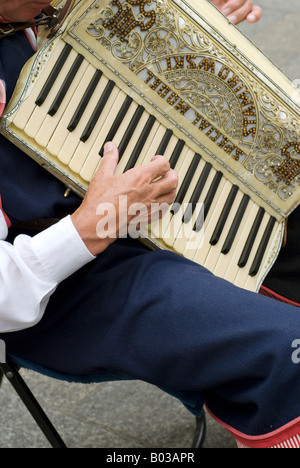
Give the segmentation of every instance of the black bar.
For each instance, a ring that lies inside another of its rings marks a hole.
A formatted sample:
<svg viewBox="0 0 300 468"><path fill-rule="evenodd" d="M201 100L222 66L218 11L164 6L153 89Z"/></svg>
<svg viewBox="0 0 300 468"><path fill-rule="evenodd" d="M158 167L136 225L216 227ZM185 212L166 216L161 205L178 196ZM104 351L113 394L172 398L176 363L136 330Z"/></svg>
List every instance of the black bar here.
<svg viewBox="0 0 300 468"><path fill-rule="evenodd" d="M222 233L227 220L228 216L230 212L234 201L238 192L238 186L234 185L231 190L229 194L219 219L217 223L213 234L210 240L210 244L212 245L216 245L218 243Z"/></svg>
<svg viewBox="0 0 300 468"><path fill-rule="evenodd" d="M104 141L105 142L99 152L99 154L102 158L103 155L104 149L104 144L107 142L112 141L127 113L132 103L133 99L129 96L127 96L122 106L121 107L119 112L110 130Z"/></svg>
<svg viewBox="0 0 300 468"><path fill-rule="evenodd" d="M180 156L185 145L185 141L183 140L179 140L176 145L171 156L169 161L171 169L173 169L174 170Z"/></svg>
<svg viewBox="0 0 300 468"><path fill-rule="evenodd" d="M224 255L228 254L231 248L238 231L240 225L244 216L245 212L246 209L250 200L250 198L248 195L244 195L234 219L221 251Z"/></svg>
<svg viewBox="0 0 300 468"><path fill-rule="evenodd" d="M124 170L124 172L128 171L134 167L139 157L148 137L151 130L156 120L154 116L149 116L149 117L145 126L141 134L129 159Z"/></svg>
<svg viewBox="0 0 300 468"><path fill-rule="evenodd" d="M76 59L68 73L63 83L59 92L51 106L48 112L49 116L54 116L58 110L76 75L84 59L84 57L80 54L79 54Z"/></svg>
<svg viewBox="0 0 300 468"><path fill-rule="evenodd" d="M168 129L165 134L163 138L156 151L155 155L164 155L165 152L171 138L173 134L173 131L169 129Z"/></svg>
<svg viewBox="0 0 300 468"><path fill-rule="evenodd" d="M202 228L201 220L205 221L218 188L220 183L223 176L222 172L218 171L215 175L209 190L206 197L204 201L204 215L202 219L202 214L200 214L193 228L194 231L199 232Z"/></svg>
<svg viewBox="0 0 300 468"><path fill-rule="evenodd" d="M250 232L242 253L239 260L238 265L241 268L245 267L247 263L254 243L263 218L266 211L262 208L260 208L258 212Z"/></svg>
<svg viewBox="0 0 300 468"><path fill-rule="evenodd" d="M181 185L175 200L174 204L173 204L170 212L174 215L178 212L179 208L180 207L176 204L182 204L183 200L194 176L196 170L201 160L201 155L197 153L195 155L189 168Z"/></svg>
<svg viewBox="0 0 300 468"><path fill-rule="evenodd" d="M206 163L197 183L194 190L190 200L189 205L186 210L182 219L182 223L183 222L187 224L191 219L198 202L205 185L208 177L210 173L212 167L212 163Z"/></svg>
<svg viewBox="0 0 300 468"><path fill-rule="evenodd" d="M206 219L217 191L221 181L223 177L223 173L219 170L215 175L211 185L204 202L204 208L205 212L204 215L204 219Z"/></svg>
<svg viewBox="0 0 300 468"><path fill-rule="evenodd" d="M121 159L126 149L134 131L143 114L145 110L144 106L139 105L136 110L131 120L129 125L126 130L124 134L121 142L119 146L119 160Z"/></svg>
<svg viewBox="0 0 300 468"><path fill-rule="evenodd" d="M78 125L83 114L89 102L92 97L95 90L98 84L103 73L102 71L98 70L97 70L94 75L79 104L67 128L70 133L74 131Z"/></svg>
<svg viewBox="0 0 300 468"><path fill-rule="evenodd" d="M249 275L252 277L256 276L259 270L265 254L266 249L270 240L270 238L274 228L276 220L274 217L271 217L266 228L265 232L263 237L259 248L257 252L254 260L249 272Z"/></svg>
<svg viewBox="0 0 300 468"><path fill-rule="evenodd" d="M72 47L68 44L66 44L60 56L51 72L40 93L36 101L35 102L36 105L41 106L45 101L58 76L70 53L72 49Z"/></svg>
<svg viewBox="0 0 300 468"><path fill-rule="evenodd" d="M86 142L90 136L103 110L115 86L115 82L111 80L110 80L107 85L94 111L82 135L80 139L82 142Z"/></svg>

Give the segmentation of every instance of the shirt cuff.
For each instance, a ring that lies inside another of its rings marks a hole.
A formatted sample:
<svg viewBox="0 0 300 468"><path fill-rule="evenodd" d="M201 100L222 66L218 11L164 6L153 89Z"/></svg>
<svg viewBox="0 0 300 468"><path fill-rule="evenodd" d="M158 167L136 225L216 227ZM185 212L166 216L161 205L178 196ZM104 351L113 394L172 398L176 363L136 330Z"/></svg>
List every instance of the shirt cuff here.
<svg viewBox="0 0 300 468"><path fill-rule="evenodd" d="M37 235L33 237L31 246L46 272L51 280L57 283L61 282L90 262L96 258L89 251L80 237L72 221L70 215L60 221L56 224Z"/></svg>

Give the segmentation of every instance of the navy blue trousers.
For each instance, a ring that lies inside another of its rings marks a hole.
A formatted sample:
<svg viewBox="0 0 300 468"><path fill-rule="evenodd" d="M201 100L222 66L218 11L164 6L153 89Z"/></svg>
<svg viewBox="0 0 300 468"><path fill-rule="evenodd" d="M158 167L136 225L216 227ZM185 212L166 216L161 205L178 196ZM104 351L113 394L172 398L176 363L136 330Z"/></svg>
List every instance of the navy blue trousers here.
<svg viewBox="0 0 300 468"><path fill-rule="evenodd" d="M118 241L93 262L62 283L52 298L41 322L31 329L14 333L0 335L6 341L9 352L19 357L28 366L55 377L84 382L129 378L140 379L156 385L177 397L195 414L199 414L205 402L213 413L224 422L237 430L249 435L267 434L300 417L300 367L292 359L292 344L300 335L300 309L239 289L227 282L217 278L201 267L170 252L151 252L136 241L128 239Z"/></svg>

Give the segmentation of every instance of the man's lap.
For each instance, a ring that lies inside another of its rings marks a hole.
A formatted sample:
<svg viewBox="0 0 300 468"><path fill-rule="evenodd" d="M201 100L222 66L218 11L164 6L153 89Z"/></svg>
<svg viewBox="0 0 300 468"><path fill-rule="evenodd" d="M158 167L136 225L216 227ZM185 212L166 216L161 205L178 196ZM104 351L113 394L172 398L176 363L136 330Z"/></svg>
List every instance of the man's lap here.
<svg viewBox="0 0 300 468"><path fill-rule="evenodd" d="M60 285L50 302L43 320L30 330L0 336L7 341L8 351L52 372L88 380L129 377L147 381L166 389L183 400L192 408L200 408L205 399L210 409L222 419L240 430L245 431L245 415L248 414L247 432L254 434L268 432L269 425L278 427L299 416L300 412L299 398L300 374L292 359L292 343L300 327L300 310L239 289L215 277L199 266L169 252L150 252L140 244L130 240L120 240L89 265ZM275 398L282 396L287 403L281 415L274 411L274 401L268 397L272 392ZM268 427L262 427L262 415Z"/></svg>

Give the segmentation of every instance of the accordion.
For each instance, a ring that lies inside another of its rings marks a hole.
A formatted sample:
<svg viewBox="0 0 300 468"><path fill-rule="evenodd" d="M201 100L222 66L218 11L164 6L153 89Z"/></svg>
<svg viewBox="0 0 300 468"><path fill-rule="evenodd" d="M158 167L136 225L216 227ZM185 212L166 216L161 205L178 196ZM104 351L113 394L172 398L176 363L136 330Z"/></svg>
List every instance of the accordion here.
<svg viewBox="0 0 300 468"><path fill-rule="evenodd" d="M121 151L117 174L148 162L155 154L165 155L179 175L179 185L176 200L163 218L140 232L140 238L151 247L170 250L186 257L241 288L257 292L279 253L283 239L286 219L300 201L300 172L299 111L292 83L207 0L93 0L76 1L65 23L52 39L44 41L36 54L23 69L14 94L1 121L1 133L83 198L101 161L105 141L114 141Z"/></svg>

